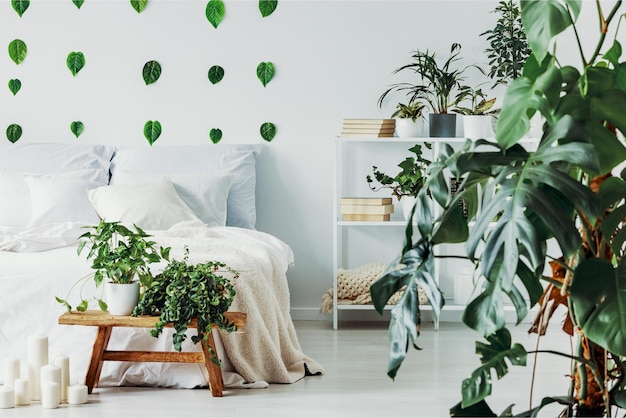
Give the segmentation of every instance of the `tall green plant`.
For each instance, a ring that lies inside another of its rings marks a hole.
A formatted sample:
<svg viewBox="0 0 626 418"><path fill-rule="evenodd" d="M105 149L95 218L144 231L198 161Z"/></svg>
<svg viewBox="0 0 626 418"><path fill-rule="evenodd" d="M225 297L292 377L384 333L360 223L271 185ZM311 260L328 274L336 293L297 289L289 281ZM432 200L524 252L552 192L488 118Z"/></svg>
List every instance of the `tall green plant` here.
<svg viewBox="0 0 626 418"><path fill-rule="evenodd" d="M376 309L381 312L389 297L403 286L412 289L418 284L425 290L437 319L444 304L442 295L431 275L436 245L444 243L465 243L465 256L474 263L476 273L484 279L476 297L464 308L463 322L487 340L475 343L482 364L461 385L462 401L450 410L454 416L494 416L485 399L491 394L493 370L500 379L508 372L508 364L524 366L531 351L512 341L505 319L504 305L507 300L513 305L518 325L537 304L539 316L531 330L543 335L556 303L567 307L569 327L565 327L574 342L574 353L552 353L572 359L571 388L562 396L547 396L520 416L535 416L544 405L557 402L565 405L567 416L591 416L612 415L610 408L626 408L626 227L626 171L618 172L626 160L626 148L619 134L626 131L626 63L622 58L622 48L618 40L607 41L608 30L617 18L623 1L595 4L601 31L584 43L576 24L583 0L525 0L521 2L522 20L533 52L525 64L522 76L512 81L506 91L496 131L496 142L468 140L459 150L443 144L441 153L428 169L425 187L420 191L399 257L370 289ZM391 340L388 374L394 378L407 353L409 342L415 342L420 318L419 305L410 291L393 310L389 333ZM560 51L555 42L566 36L573 36L580 53L580 66L565 65L549 51ZM529 120L538 111L546 121L536 151L527 151L519 142L529 129ZM459 212L458 201L481 202L481 211L471 210L467 219ZM465 180L453 196L444 177L448 173ZM555 240L563 256L554 260L547 256L547 240ZM440 209L434 218L427 201L427 189ZM581 47L595 41L595 48L590 53ZM549 262L554 273L548 277L543 272ZM419 234L413 235L414 223Z"/></svg>

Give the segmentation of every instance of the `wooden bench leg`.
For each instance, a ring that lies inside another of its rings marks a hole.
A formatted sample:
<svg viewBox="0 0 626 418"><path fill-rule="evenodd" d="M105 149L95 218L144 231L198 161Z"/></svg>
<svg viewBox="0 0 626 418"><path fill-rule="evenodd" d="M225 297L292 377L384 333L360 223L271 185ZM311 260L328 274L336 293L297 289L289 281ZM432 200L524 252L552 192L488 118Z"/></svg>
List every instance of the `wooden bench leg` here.
<svg viewBox="0 0 626 418"><path fill-rule="evenodd" d="M204 340L201 344L204 355L204 363L208 373L210 389L213 397L223 397L223 387L224 387L221 367L211 361L211 352L207 346L208 345L212 349L216 356L217 356L216 344L213 335L214 330L208 334L208 338L206 342Z"/></svg>
<svg viewBox="0 0 626 418"><path fill-rule="evenodd" d="M85 383L88 388L88 393L92 393L94 387L97 387L103 364L103 354L108 345L113 327L111 326L99 326L97 335L93 346L91 359L88 371L86 377Z"/></svg>

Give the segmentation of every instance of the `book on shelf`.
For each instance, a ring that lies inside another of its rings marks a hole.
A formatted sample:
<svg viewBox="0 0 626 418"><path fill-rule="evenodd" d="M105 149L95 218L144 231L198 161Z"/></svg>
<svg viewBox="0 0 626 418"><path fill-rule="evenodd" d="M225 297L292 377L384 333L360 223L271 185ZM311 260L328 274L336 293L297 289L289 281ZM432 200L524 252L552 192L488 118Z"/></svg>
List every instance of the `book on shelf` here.
<svg viewBox="0 0 626 418"><path fill-rule="evenodd" d="M350 205L388 205L393 203L391 197L372 198L364 197L342 197L341 200L341 204Z"/></svg>
<svg viewBox="0 0 626 418"><path fill-rule="evenodd" d="M347 204L341 204L341 213L344 214L390 214L394 212L394 208L393 204L375 205L369 205Z"/></svg>
<svg viewBox="0 0 626 418"><path fill-rule="evenodd" d="M393 133L382 133L378 134L368 133L343 133L339 136L347 138L390 138L394 136Z"/></svg>
<svg viewBox="0 0 626 418"><path fill-rule="evenodd" d="M374 222L385 221L390 221L391 214L343 214L343 221L370 221Z"/></svg>
<svg viewBox="0 0 626 418"><path fill-rule="evenodd" d="M371 126L395 126L395 119L367 119L351 118L347 118L343 120L344 126L348 125Z"/></svg>
<svg viewBox="0 0 626 418"><path fill-rule="evenodd" d="M364 128L356 127L344 126L341 133L368 133L373 134L388 133L392 134L396 131L394 127L372 128Z"/></svg>

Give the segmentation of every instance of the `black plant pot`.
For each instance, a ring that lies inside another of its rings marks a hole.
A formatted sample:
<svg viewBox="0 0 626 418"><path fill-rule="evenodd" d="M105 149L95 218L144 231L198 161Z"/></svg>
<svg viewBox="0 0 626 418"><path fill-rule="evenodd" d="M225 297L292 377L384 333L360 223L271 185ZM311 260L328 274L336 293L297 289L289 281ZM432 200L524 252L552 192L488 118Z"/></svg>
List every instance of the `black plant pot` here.
<svg viewBox="0 0 626 418"><path fill-rule="evenodd" d="M446 114L431 113L429 116L429 137L456 137L456 114Z"/></svg>

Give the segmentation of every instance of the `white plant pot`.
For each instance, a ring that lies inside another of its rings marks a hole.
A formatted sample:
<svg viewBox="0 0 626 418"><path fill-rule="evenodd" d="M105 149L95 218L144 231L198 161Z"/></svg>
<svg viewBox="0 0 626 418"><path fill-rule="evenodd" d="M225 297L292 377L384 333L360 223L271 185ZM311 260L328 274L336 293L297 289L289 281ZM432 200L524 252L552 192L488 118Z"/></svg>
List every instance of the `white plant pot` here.
<svg viewBox="0 0 626 418"><path fill-rule="evenodd" d="M404 216L404 219L408 221L409 217L410 217L411 211L416 201L416 197L410 196L404 196L400 199L400 203L402 208L402 212Z"/></svg>
<svg viewBox="0 0 626 418"><path fill-rule="evenodd" d="M422 136L423 126L423 122L421 118L418 118L415 122L409 118L399 118L395 120L395 127L397 136L401 138L414 138Z"/></svg>
<svg viewBox="0 0 626 418"><path fill-rule="evenodd" d="M463 115L463 121L464 137L469 138L474 140L479 139L490 138L494 136L492 128L492 117L489 115Z"/></svg>
<svg viewBox="0 0 626 418"><path fill-rule="evenodd" d="M140 292L140 283L136 281L128 284L118 284L107 282L104 283L104 291L105 301L108 307L108 312L112 315L121 316L130 315L134 308L138 304Z"/></svg>

